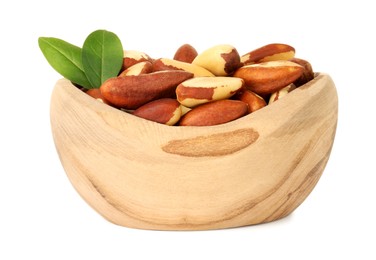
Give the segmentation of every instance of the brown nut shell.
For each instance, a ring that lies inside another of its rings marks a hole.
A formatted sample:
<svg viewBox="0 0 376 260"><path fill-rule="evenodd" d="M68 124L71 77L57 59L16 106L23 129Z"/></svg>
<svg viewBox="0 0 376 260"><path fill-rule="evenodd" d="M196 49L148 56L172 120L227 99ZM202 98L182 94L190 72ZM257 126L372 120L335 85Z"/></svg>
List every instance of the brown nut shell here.
<svg viewBox="0 0 376 260"><path fill-rule="evenodd" d="M147 61L143 61L135 64L126 69L119 74L120 77L129 76L135 76L143 74L145 74L153 72L153 66L151 62Z"/></svg>
<svg viewBox="0 0 376 260"><path fill-rule="evenodd" d="M106 103L104 104L109 104L109 102L104 98L99 89L100 88L92 88L94 89L89 89L86 91L86 95L87 94L92 97L101 102Z"/></svg>
<svg viewBox="0 0 376 260"><path fill-rule="evenodd" d="M175 60L184 62L189 63L193 63L191 62L195 59L198 54L198 53L194 47L188 44L185 44L178 48L173 58Z"/></svg>
<svg viewBox="0 0 376 260"><path fill-rule="evenodd" d="M136 76L131 76L111 78L105 81L100 88L101 93L105 99L109 101L114 106L126 109L135 109L153 100L161 98L170 97L175 95L175 90L177 85L186 80L193 77L193 74L185 71L161 71L147 74L143 74Z"/></svg>
<svg viewBox="0 0 376 260"><path fill-rule="evenodd" d="M248 113L251 113L256 111L266 106L267 104L265 100L262 97L251 91L246 89L246 90L243 91L237 94L235 98L247 104L248 104Z"/></svg>
<svg viewBox="0 0 376 260"><path fill-rule="evenodd" d="M164 98L152 101L140 107L133 112L133 115L149 120L160 123L168 125L174 125L180 119L182 112L180 104L176 99L168 98Z"/></svg>
<svg viewBox="0 0 376 260"><path fill-rule="evenodd" d="M234 71L235 71L241 66L240 57L235 47L227 44L223 44L221 45L217 45L210 48L197 55L197 57L191 63L205 68L217 76L227 76L232 75Z"/></svg>
<svg viewBox="0 0 376 260"><path fill-rule="evenodd" d="M271 61L262 63L249 65L241 67L235 72L234 77L238 77L243 79L247 88L248 89L262 96L268 94L274 93L298 79L302 75L303 71L303 67L294 62L288 61Z"/></svg>
<svg viewBox="0 0 376 260"><path fill-rule="evenodd" d="M170 70L181 70L193 73L194 77L214 77L214 74L202 67L197 65L185 62L171 59L163 58L158 58L160 59L156 59L153 63L153 70L155 71Z"/></svg>
<svg viewBox="0 0 376 260"><path fill-rule="evenodd" d="M190 79L183 82L177 86L176 91L177 100L183 105L189 107L194 107L201 104L217 100L225 99L229 98L235 94L238 90L242 88L244 84L243 80L239 78L229 77L195 77L197 78Z"/></svg>
<svg viewBox="0 0 376 260"><path fill-rule="evenodd" d="M270 61L284 60L288 60L294 57L295 53L295 49L291 46L286 44L278 43L271 43L273 44L268 44L252 51L242 56L241 57L241 62L245 65Z"/></svg>
<svg viewBox="0 0 376 260"><path fill-rule="evenodd" d="M235 100L231 100L227 99L225 100L219 100L204 104L194 108L184 115L179 122L179 126L208 126L221 124L229 122L241 117L248 113L248 108L247 104L241 101Z"/></svg>
<svg viewBox="0 0 376 260"><path fill-rule="evenodd" d="M293 58L289 60L302 66L303 68L304 69L302 75L293 83L298 87L308 82L314 78L314 72L310 63L306 60L299 58Z"/></svg>
<svg viewBox="0 0 376 260"><path fill-rule="evenodd" d="M123 58L123 63L122 70L124 70L140 62L146 61L150 61L151 62L152 60L150 56L143 52L134 50L124 50L123 53L124 53Z"/></svg>

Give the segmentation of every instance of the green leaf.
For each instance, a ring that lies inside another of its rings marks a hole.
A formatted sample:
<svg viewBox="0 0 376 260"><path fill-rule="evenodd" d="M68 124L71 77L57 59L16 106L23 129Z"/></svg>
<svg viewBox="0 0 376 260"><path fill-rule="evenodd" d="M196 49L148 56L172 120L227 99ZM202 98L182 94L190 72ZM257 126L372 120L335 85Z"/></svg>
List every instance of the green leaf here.
<svg viewBox="0 0 376 260"><path fill-rule="evenodd" d="M82 59L82 52L81 48L59 39L50 37L40 37L38 40L39 47L50 65L59 73L64 77L69 80L83 87L88 88L92 87L86 76L83 68Z"/></svg>
<svg viewBox="0 0 376 260"><path fill-rule="evenodd" d="M86 39L83 46L82 51L82 61L85 73L89 81L93 87L98 88L102 85L103 82L109 78L117 76L122 66L123 60L123 48L120 39L113 33L108 31L102 30L97 30L90 34Z"/></svg>

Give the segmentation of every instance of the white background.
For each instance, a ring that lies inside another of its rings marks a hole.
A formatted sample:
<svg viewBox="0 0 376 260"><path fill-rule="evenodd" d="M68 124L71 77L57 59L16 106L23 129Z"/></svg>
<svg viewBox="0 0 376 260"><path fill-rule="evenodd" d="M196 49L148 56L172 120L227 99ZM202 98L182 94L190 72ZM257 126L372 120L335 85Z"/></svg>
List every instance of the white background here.
<svg viewBox="0 0 376 260"><path fill-rule="evenodd" d="M376 98L375 71L375 15L370 1L236 1L148 1L84 1L74 0L56 1L1 1L0 6L0 64L1 70L0 99L0 259L344 259L376 259L375 244L376 225L375 114ZM339 118L336 139L328 165L315 189L306 200L293 214L282 220L267 224L226 230L197 232L170 232L137 230L116 226L106 221L89 207L74 190L63 171L54 146L49 126L49 105L51 92L55 83L61 77L47 63L40 51L37 42L39 36L57 37L80 46L88 34L97 29L106 29L114 32L121 38L124 48L144 51L153 57L172 57L177 47L188 42L199 51L220 43L233 44L241 54L271 42L288 43L296 48L296 56L309 60L316 71L325 72L331 75L337 87L339 98Z"/></svg>

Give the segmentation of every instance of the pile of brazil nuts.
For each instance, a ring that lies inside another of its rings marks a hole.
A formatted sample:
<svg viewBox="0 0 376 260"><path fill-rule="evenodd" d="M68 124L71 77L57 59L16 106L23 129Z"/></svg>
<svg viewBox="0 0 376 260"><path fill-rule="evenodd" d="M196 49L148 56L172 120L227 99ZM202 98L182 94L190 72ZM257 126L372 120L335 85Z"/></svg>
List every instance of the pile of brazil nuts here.
<svg viewBox="0 0 376 260"><path fill-rule="evenodd" d="M95 98L107 104L138 117L167 125L190 126L208 126L226 123L256 111L278 100L296 88L310 81L314 76L311 64L306 60L295 57L295 49L287 44L275 43L260 47L240 56L235 47L226 44L213 46L199 54L190 44L185 44L178 48L172 59L166 58L153 59L145 53L138 51L124 51L123 68L118 76L107 80L97 89L91 89L85 92Z"/></svg>

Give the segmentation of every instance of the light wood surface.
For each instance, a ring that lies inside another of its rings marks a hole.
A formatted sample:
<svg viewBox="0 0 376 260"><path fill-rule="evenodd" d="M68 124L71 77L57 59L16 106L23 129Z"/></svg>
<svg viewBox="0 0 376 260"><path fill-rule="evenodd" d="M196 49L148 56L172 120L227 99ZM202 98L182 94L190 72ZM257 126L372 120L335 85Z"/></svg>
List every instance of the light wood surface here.
<svg viewBox="0 0 376 260"><path fill-rule="evenodd" d="M167 126L138 118L99 102L85 94L64 79L58 81L53 92L51 102L51 124L55 144L65 171L72 184L85 201L104 217L115 224L135 228L165 230L199 230L229 228L273 221L286 216L299 206L310 193L318 181L328 161L336 131L338 104L336 89L330 75L319 73L314 80L290 93L282 99L252 114L226 124L207 127L191 127Z"/></svg>

